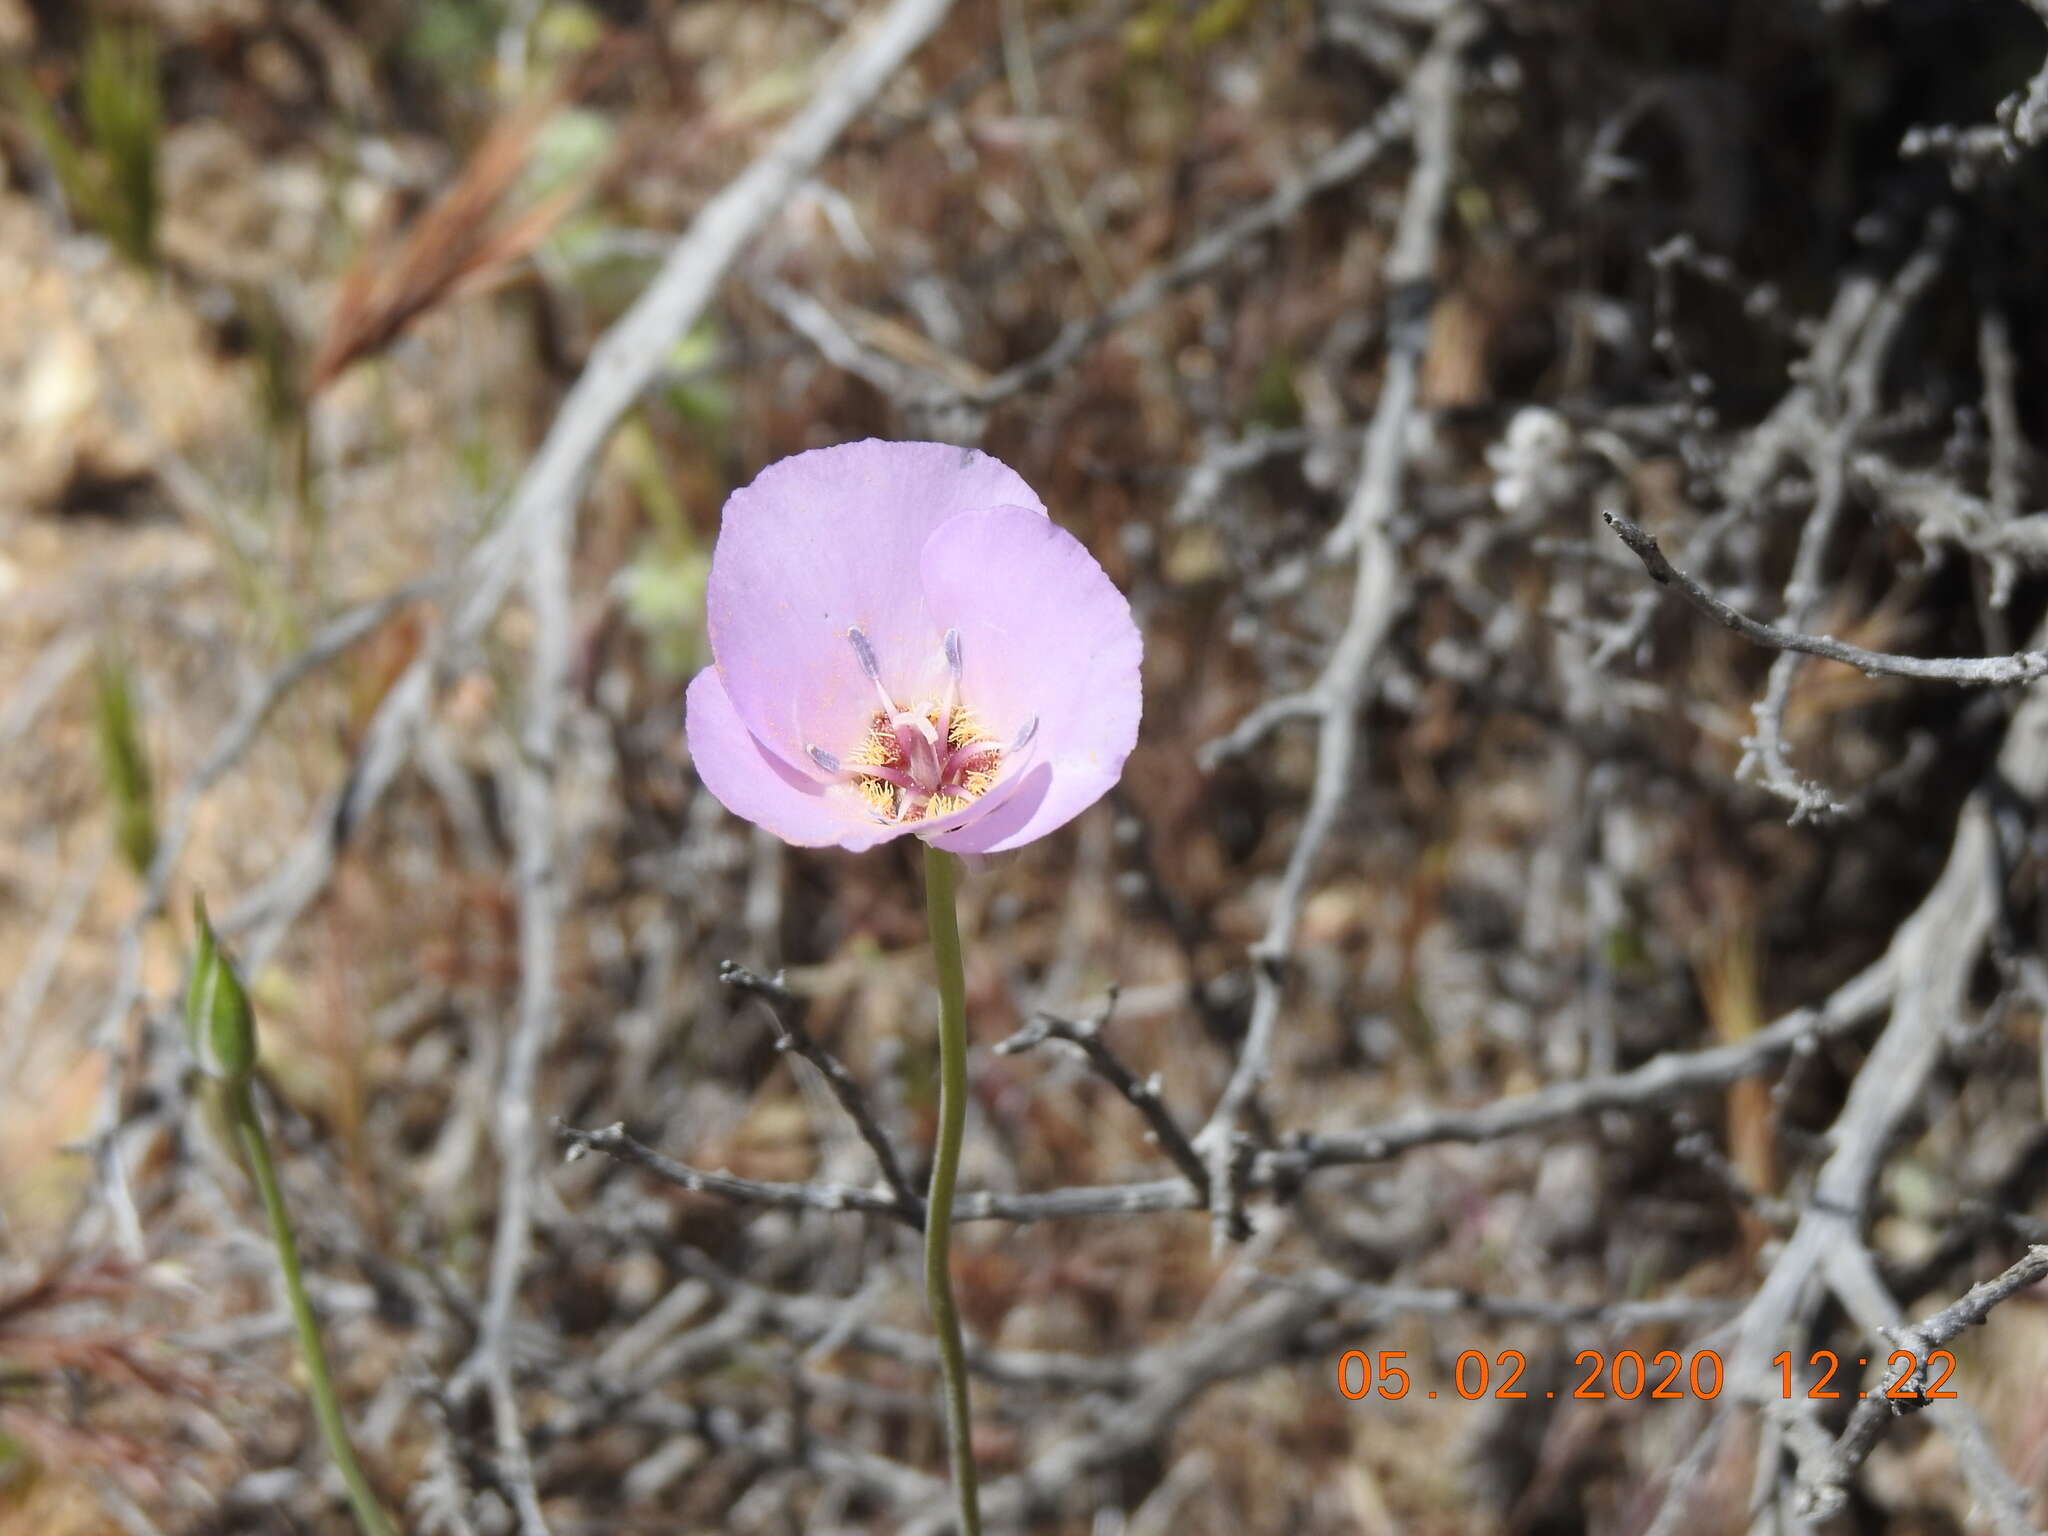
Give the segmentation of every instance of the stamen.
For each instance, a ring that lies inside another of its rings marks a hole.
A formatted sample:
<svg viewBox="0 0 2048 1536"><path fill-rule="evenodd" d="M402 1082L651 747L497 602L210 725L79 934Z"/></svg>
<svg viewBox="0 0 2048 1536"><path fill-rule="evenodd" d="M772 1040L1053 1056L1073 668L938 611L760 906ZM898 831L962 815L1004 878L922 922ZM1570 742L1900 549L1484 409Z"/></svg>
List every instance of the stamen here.
<svg viewBox="0 0 2048 1536"><path fill-rule="evenodd" d="M974 743L987 743L993 747L991 736L982 726L972 710L963 704L954 709L945 737L948 748L955 749Z"/></svg>
<svg viewBox="0 0 2048 1536"><path fill-rule="evenodd" d="M856 626L849 628L847 635L865 675L873 685L885 713L893 714L897 707L881 678L878 659L871 643L861 629Z"/></svg>
<svg viewBox="0 0 2048 1536"><path fill-rule="evenodd" d="M949 784L981 758L1000 758L1000 746L981 725L971 709L961 706L956 709L950 721L946 744L949 750L940 775L941 784Z"/></svg>
<svg viewBox="0 0 2048 1536"><path fill-rule="evenodd" d="M816 764L826 772L835 774L841 771L841 761L835 755L818 746L812 745L806 748L807 753Z"/></svg>
<svg viewBox="0 0 2048 1536"><path fill-rule="evenodd" d="M892 708L873 714L861 743L847 760L848 770L853 776L853 787L864 799L875 818L888 824L898 821L914 796L920 792L909 771L912 756L894 722L897 712Z"/></svg>
<svg viewBox="0 0 2048 1536"><path fill-rule="evenodd" d="M896 733L890 725L887 715L878 713L870 722L861 743L850 759L857 771L872 765L900 765L904 760L904 753Z"/></svg>
<svg viewBox="0 0 2048 1536"><path fill-rule="evenodd" d="M871 644L861 629L856 626L848 628L847 637L852 645L864 673L869 680L880 686L881 682L878 660Z"/></svg>
<svg viewBox="0 0 2048 1536"><path fill-rule="evenodd" d="M895 785L872 775L865 775L854 780L854 787L867 803L872 814L880 821L895 821L898 804L902 791Z"/></svg>
<svg viewBox="0 0 2048 1536"><path fill-rule="evenodd" d="M949 674L945 695L936 717L939 741L951 741L952 723L957 706L963 668L959 632L956 628L948 628L943 639L943 649Z"/></svg>

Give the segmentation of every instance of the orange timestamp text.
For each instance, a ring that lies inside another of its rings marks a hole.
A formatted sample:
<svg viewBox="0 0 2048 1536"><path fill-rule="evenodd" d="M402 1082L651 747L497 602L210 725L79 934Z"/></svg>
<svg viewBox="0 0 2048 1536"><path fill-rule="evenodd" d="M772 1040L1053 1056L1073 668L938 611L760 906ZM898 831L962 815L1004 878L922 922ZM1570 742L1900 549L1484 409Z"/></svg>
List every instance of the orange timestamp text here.
<svg viewBox="0 0 2048 1536"><path fill-rule="evenodd" d="M1521 1350L1507 1349L1491 1354L1473 1348L1457 1355L1450 1377L1451 1393L1463 1400L1548 1398L1587 1399L1713 1400L1726 1384L1723 1358L1717 1351L1657 1351L1649 1356L1631 1348L1610 1353L1591 1349L1578 1352L1573 1367L1585 1373L1572 1389L1537 1392L1520 1385L1528 1362ZM1833 1383L1844 1361L1834 1352L1820 1349L1810 1356L1805 1367L1820 1374L1809 1382L1786 1350L1773 1358L1783 1398L1825 1399L1876 1395L1896 1400L1947 1399L1959 1395L1945 1386L1956 1367L1954 1354L1935 1349L1924 1360L1905 1349L1890 1353L1884 1381L1875 1391L1852 1391ZM1375 1397L1392 1400L1408 1397L1414 1389L1404 1350L1369 1352L1351 1349L1337 1360L1336 1381L1339 1394L1353 1401ZM1855 1366L1869 1366L1871 1357L1858 1357ZM1437 1399L1437 1390L1424 1390L1425 1398Z"/></svg>

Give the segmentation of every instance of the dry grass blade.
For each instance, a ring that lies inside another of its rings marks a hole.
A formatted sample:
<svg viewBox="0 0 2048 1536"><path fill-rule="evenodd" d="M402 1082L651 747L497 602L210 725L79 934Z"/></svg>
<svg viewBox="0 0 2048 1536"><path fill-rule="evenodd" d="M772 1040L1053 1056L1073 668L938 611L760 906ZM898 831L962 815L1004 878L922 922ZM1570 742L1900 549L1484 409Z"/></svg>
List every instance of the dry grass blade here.
<svg viewBox="0 0 2048 1536"><path fill-rule="evenodd" d="M530 161L535 142L551 115L573 95L566 89L520 107L493 125L456 179L392 245L387 224L374 232L342 282L324 335L308 368L307 394L316 396L356 363L382 353L416 321L442 304L497 288L580 199L585 185L578 182L541 198L528 208L507 212L506 205Z"/></svg>
<svg viewBox="0 0 2048 1536"><path fill-rule="evenodd" d="M222 1385L188 1359L167 1357L155 1327L128 1321L144 1297L137 1271L112 1259L52 1263L0 1297L0 1449L10 1444L45 1468L89 1469L114 1474L144 1496L159 1496L173 1468L163 1443L129 1433L124 1405L139 1401L203 1406L218 1398Z"/></svg>

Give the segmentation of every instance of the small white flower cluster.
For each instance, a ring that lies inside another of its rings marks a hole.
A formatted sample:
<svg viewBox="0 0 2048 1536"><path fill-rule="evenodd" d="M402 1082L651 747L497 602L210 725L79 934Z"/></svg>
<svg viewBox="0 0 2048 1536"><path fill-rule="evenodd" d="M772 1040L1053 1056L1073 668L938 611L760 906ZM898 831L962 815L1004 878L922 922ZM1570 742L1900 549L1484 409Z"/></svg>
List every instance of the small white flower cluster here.
<svg viewBox="0 0 2048 1536"><path fill-rule="evenodd" d="M1494 475L1492 491L1495 504L1507 515L1537 514L1570 498L1577 480L1573 459L1577 444L1573 428L1562 415L1545 407L1527 406L1516 412L1501 439L1487 448L1485 458Z"/></svg>

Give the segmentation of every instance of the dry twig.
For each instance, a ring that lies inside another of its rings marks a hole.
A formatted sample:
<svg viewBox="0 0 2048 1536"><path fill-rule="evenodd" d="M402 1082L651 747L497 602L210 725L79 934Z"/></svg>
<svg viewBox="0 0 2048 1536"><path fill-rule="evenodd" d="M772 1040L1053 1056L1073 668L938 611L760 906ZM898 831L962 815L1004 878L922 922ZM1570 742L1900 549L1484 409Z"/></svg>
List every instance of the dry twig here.
<svg viewBox="0 0 2048 1536"><path fill-rule="evenodd" d="M1455 5L1440 23L1430 48L1410 78L1406 95L1413 113L1416 162L1385 272L1388 295L1388 353L1378 406L1367 430L1360 478L1333 543L1356 549L1355 581L1347 623L1309 697L1319 725L1315 774L1310 799L1255 954L1252 1016L1236 1064L1200 1136L1211 1164L1210 1194L1220 1239L1232 1224L1230 1212L1242 1195L1233 1186L1232 1131L1268 1074L1294 935L1311 876L1349 794L1359 749L1358 711L1370 668L1395 615L1398 554L1387 528L1399 496L1407 447L1407 423L1429 334L1438 235L1456 148L1457 107L1462 86L1459 55L1478 26L1478 12Z"/></svg>
<svg viewBox="0 0 2048 1536"><path fill-rule="evenodd" d="M1164 1103L1157 1079L1140 1079L1111 1049L1102 1037L1115 1003L1115 993L1097 1016L1076 1022L1044 1013L995 1048L1001 1054L1015 1054L1056 1038L1078 1047L1093 1068L1144 1117L1157 1144L1184 1174L1198 1198L1206 1204L1209 1187L1208 1172L1196 1148Z"/></svg>
<svg viewBox="0 0 2048 1536"><path fill-rule="evenodd" d="M1854 667L1867 675L1951 682L1965 686L2006 687L2028 684L2048 674L2048 652L2030 651L2007 656L1975 658L1917 658L1873 651L1823 635L1802 634L1766 625L1729 606L1667 560L1654 537L1618 514L1605 511L1603 519L1641 561L1652 579L1673 589L1690 604L1749 641L1769 649L1815 656Z"/></svg>

